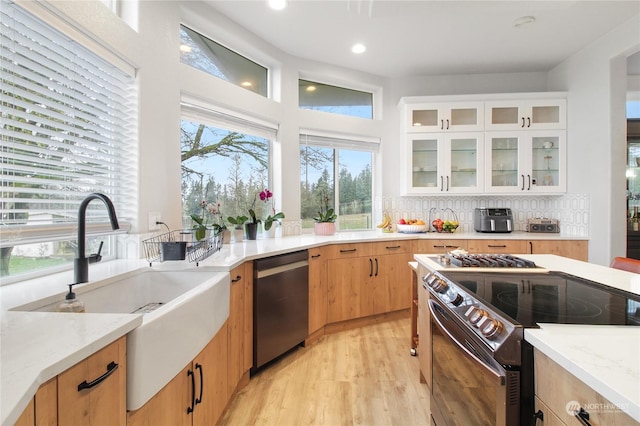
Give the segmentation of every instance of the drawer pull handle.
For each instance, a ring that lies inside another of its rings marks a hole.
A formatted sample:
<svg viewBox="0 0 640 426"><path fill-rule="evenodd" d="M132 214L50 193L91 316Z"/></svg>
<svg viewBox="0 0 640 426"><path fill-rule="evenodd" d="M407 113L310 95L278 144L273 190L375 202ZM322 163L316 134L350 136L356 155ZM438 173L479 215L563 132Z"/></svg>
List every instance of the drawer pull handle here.
<svg viewBox="0 0 640 426"><path fill-rule="evenodd" d="M385 248L389 250L396 249L402 248L401 247L401 245L398 245L394 246L386 246Z"/></svg>
<svg viewBox="0 0 640 426"><path fill-rule="evenodd" d="M317 255L312 255L311 258L314 259L321 257L321 254L315 254Z"/></svg>
<svg viewBox="0 0 640 426"><path fill-rule="evenodd" d="M235 283L240 281L242 279L240 275L238 275L233 279L232 278L231 283Z"/></svg>
<svg viewBox="0 0 640 426"><path fill-rule="evenodd" d="M108 364L106 372L101 376L94 380L90 382L84 381L78 385L77 390L81 391L85 389L89 389L96 386L102 382L110 376L119 366L118 364L113 361Z"/></svg>
<svg viewBox="0 0 640 426"><path fill-rule="evenodd" d="M508 246L504 245L493 245L489 244L488 247L491 248L505 248Z"/></svg>
<svg viewBox="0 0 640 426"><path fill-rule="evenodd" d="M591 424L589 421L589 414L584 408L580 407L579 411L575 412L574 416L579 420L582 425L587 426L591 426Z"/></svg>
<svg viewBox="0 0 640 426"><path fill-rule="evenodd" d="M342 249L341 248L340 253L354 253L358 250L355 248L351 249Z"/></svg>

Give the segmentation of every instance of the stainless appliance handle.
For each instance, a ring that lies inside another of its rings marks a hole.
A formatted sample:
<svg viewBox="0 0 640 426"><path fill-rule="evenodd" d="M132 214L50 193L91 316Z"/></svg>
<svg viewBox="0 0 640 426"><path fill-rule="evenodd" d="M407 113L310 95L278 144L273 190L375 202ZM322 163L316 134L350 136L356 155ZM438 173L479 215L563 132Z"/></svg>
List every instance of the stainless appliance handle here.
<svg viewBox="0 0 640 426"><path fill-rule="evenodd" d="M292 270L308 266L308 260L303 260L305 261L300 261L279 266L274 267L269 269L263 270L257 272L257 278L262 278Z"/></svg>
<svg viewBox="0 0 640 426"><path fill-rule="evenodd" d="M468 346L463 344L451 333L447 329L442 323L441 317L444 316L433 307L438 305L434 300L429 300L429 310L433 319L442 332L446 334L457 347L461 349L466 356L473 362L480 366L494 379L495 383L501 386L504 386L506 382L506 375L496 370L481 360L472 352Z"/></svg>

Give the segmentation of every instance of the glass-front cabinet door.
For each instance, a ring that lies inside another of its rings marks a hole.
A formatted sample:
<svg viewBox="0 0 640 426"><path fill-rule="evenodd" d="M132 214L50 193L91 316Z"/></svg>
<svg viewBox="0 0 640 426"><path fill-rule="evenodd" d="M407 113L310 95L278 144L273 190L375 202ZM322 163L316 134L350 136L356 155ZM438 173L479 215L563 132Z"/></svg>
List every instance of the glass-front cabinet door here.
<svg viewBox="0 0 640 426"><path fill-rule="evenodd" d="M566 126L566 101L563 99L538 99L540 100L516 101L497 101L487 102L485 109L485 128L488 130L511 130L558 129L564 129Z"/></svg>
<svg viewBox="0 0 640 426"><path fill-rule="evenodd" d="M408 153L409 155L407 193L428 193L437 191L438 178L442 172L439 169L439 152L443 137L438 138L437 135L416 135L409 138L409 143L410 149Z"/></svg>
<svg viewBox="0 0 640 426"><path fill-rule="evenodd" d="M483 156L484 137L482 133L463 133L454 135L448 135L446 142L446 151L447 157L444 164L449 167L445 172L445 176L444 189L450 193L480 193L483 189L482 171L484 162Z"/></svg>
<svg viewBox="0 0 640 426"><path fill-rule="evenodd" d="M472 103L434 104L413 104L407 105L406 118L407 119L406 128L408 132L446 132L473 131L482 130L484 126L484 103Z"/></svg>
<svg viewBox="0 0 640 426"><path fill-rule="evenodd" d="M442 134L422 134L410 135L407 142L408 151L405 194L441 194L464 193L477 193L482 191L483 137L482 133L468 132L468 133Z"/></svg>
<svg viewBox="0 0 640 426"><path fill-rule="evenodd" d="M566 139L564 131L552 131L513 132L492 132L487 134L487 152L486 156L487 170L485 185L487 192L514 193L557 193L566 191Z"/></svg>

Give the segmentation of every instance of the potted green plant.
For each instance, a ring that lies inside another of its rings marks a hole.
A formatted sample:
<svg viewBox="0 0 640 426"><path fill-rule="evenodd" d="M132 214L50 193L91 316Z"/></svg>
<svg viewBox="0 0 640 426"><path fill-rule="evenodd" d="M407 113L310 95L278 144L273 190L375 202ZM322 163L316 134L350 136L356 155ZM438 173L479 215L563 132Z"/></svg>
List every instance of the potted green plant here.
<svg viewBox="0 0 640 426"><path fill-rule="evenodd" d="M265 234L265 236L273 238L275 235L275 231L274 222L279 224L279 220L285 218L284 212L276 212L274 205L273 193L266 188L258 194L260 198L265 204L271 203L270 214L268 214L263 223Z"/></svg>
<svg viewBox="0 0 640 426"><path fill-rule="evenodd" d="M335 223L337 216L333 208L329 206L330 199L326 192L322 190L321 194L320 209L317 216L313 218L315 222L314 227L314 233L317 235L333 235L335 232Z"/></svg>
<svg viewBox="0 0 640 426"><path fill-rule="evenodd" d="M241 242L243 238L243 226L248 219L248 217L243 215L238 215L236 216L231 216L227 218L227 221L233 225L234 225L234 241Z"/></svg>
<svg viewBox="0 0 640 426"><path fill-rule="evenodd" d="M257 234L258 226L262 221L256 217L256 214L253 208L249 208L248 211L250 215L250 221L245 223L245 233L248 240L254 240L257 238ZM255 199L254 202L255 204Z"/></svg>
<svg viewBox="0 0 640 426"><path fill-rule="evenodd" d="M200 206L202 210L202 215L200 216L193 214L190 215L193 221L196 222L193 226L195 233L195 237L197 241L203 240L206 236L208 228L206 221L206 212L208 211L212 214L217 211L215 206L209 203L205 200L200 201Z"/></svg>

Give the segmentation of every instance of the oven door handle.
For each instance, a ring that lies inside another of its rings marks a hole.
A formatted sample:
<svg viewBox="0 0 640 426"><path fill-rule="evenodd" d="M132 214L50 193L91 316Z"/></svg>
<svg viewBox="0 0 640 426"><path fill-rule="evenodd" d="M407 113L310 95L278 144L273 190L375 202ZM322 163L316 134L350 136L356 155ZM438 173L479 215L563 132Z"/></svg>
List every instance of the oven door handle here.
<svg viewBox="0 0 640 426"><path fill-rule="evenodd" d="M429 309L432 317L442 332L446 334L466 355L471 361L481 366L498 385L504 386L506 382L506 375L494 368L478 358L467 346L463 344L451 333L447 329L443 324L440 317L446 316L446 313L442 313L437 311L434 307L439 305L433 300L429 300Z"/></svg>

